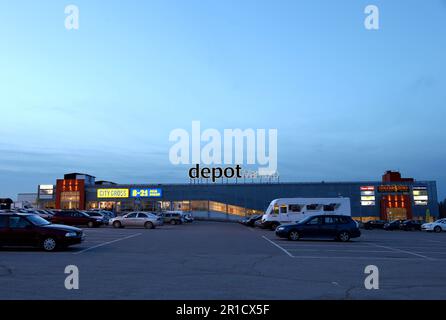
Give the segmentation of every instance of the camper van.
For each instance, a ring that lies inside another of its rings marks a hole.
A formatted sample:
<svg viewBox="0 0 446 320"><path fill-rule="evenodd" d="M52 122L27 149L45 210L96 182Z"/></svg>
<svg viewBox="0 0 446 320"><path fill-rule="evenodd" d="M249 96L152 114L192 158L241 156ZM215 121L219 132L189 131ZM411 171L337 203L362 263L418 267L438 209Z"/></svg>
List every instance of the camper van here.
<svg viewBox="0 0 446 320"><path fill-rule="evenodd" d="M309 216L325 214L334 215L340 215L351 216L350 198L339 197L337 198L286 198L276 199L271 202L261 220L257 225L262 228L274 230L281 224L295 223Z"/></svg>

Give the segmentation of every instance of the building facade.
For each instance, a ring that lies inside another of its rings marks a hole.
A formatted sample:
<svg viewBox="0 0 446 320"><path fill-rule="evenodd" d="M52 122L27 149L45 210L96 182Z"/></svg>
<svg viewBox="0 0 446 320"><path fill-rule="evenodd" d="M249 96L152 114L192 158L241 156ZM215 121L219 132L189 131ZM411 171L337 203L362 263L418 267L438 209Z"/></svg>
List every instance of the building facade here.
<svg viewBox="0 0 446 320"><path fill-rule="evenodd" d="M364 221L375 219L393 220L398 219L416 219L431 220L439 216L436 181L417 181L411 178L402 178L398 172L387 171L380 181L342 182L276 183L264 183L152 184L118 184L106 181L95 181L95 177L89 175L75 173L65 175L64 179L59 179L50 191L48 184L43 191L39 185L39 207L44 208L69 209L106 209L121 212L136 210L151 211L174 210L191 211L196 215L234 219L249 215L262 213L274 198L305 198L348 197L351 201L352 216L356 219Z"/></svg>

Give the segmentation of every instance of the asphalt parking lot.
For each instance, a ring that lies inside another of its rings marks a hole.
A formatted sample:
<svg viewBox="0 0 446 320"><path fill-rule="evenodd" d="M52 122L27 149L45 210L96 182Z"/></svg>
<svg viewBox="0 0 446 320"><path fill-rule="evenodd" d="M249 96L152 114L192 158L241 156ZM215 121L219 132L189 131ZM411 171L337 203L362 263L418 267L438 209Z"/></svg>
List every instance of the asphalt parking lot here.
<svg viewBox="0 0 446 320"><path fill-rule="evenodd" d="M248 228L237 224L199 221L191 224L174 226L168 225L153 230L137 229L115 229L111 228L85 229L86 241L65 251L48 253L35 249L1 249L0 254L0 299L269 299L446 299L446 234L396 231L391 232L378 230L364 231L362 237L347 243L305 240L293 242L276 238L274 232ZM67 264L79 267L80 290L67 290L64 285L65 277L64 271ZM379 290L367 290L364 286L364 268L368 265L377 265L379 273Z"/></svg>

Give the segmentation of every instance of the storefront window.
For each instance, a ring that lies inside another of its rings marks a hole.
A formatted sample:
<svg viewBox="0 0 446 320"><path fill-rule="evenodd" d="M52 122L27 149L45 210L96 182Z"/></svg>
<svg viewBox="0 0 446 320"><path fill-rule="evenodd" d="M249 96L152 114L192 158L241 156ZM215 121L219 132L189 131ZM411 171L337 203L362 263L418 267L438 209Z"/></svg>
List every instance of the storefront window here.
<svg viewBox="0 0 446 320"><path fill-rule="evenodd" d="M87 205L87 209L98 209L99 207L98 203L96 202L88 202Z"/></svg>
<svg viewBox="0 0 446 320"><path fill-rule="evenodd" d="M246 209L246 215L261 215L259 214L263 215L264 213L264 211L257 210L251 209Z"/></svg>
<svg viewBox="0 0 446 320"><path fill-rule="evenodd" d="M76 191L68 191L66 192L62 192L61 194L61 198L60 202L61 204L61 209L79 209L80 199L80 192Z"/></svg>
<svg viewBox="0 0 446 320"><path fill-rule="evenodd" d="M209 210L212 211L217 212L221 212L226 213L227 207L227 205L223 203L211 201L209 203Z"/></svg>
<svg viewBox="0 0 446 320"><path fill-rule="evenodd" d="M173 204L173 210L178 211L185 211L183 212L191 211L190 201L174 201Z"/></svg>
<svg viewBox="0 0 446 320"><path fill-rule="evenodd" d="M171 210L171 202L169 201L160 201L159 204L162 211L166 211Z"/></svg>
<svg viewBox="0 0 446 320"><path fill-rule="evenodd" d="M143 202L138 205L135 205L135 206L134 210L138 210L135 208L141 208L140 210L144 211L148 211L153 212L157 211L157 209L156 202L152 201L141 201Z"/></svg>
<svg viewBox="0 0 446 320"><path fill-rule="evenodd" d="M229 205L228 206L228 213L233 215L244 216L245 214L245 208L237 206Z"/></svg>
<svg viewBox="0 0 446 320"><path fill-rule="evenodd" d="M208 201L191 201L191 207L192 211L207 211L209 210L208 205Z"/></svg>

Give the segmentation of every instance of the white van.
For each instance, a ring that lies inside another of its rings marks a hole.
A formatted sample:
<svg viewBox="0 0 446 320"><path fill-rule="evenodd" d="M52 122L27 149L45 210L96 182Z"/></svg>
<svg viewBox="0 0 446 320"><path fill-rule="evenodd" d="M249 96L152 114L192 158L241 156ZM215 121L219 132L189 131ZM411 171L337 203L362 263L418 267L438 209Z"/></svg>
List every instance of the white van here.
<svg viewBox="0 0 446 320"><path fill-rule="evenodd" d="M268 228L275 230L280 224L295 223L309 216L325 214L351 216L350 198L339 197L335 198L286 198L276 199L271 202L258 225L263 228Z"/></svg>

